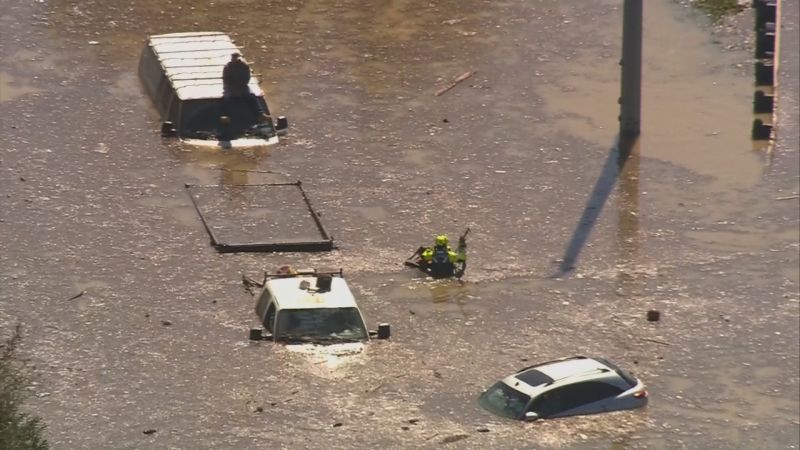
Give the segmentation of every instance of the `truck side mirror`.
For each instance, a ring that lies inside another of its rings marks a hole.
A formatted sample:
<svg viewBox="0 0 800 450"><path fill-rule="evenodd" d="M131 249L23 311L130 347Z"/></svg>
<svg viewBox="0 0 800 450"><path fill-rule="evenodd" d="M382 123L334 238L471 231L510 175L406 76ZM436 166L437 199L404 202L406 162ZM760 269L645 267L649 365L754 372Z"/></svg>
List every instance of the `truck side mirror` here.
<svg viewBox="0 0 800 450"><path fill-rule="evenodd" d="M389 324L387 323L380 323L378 326L377 334L377 338L380 339L389 339L391 334L391 328Z"/></svg>
<svg viewBox="0 0 800 450"><path fill-rule="evenodd" d="M176 135L176 131L173 126L173 123L170 121L164 121L161 125L161 133L162 137L173 137Z"/></svg>
<svg viewBox="0 0 800 450"><path fill-rule="evenodd" d="M278 116L277 119L276 127L276 132L280 135L282 136L287 134L288 132L288 119L284 116Z"/></svg>
<svg viewBox="0 0 800 450"><path fill-rule="evenodd" d="M264 332L261 328L251 328L249 332L249 339L254 341L258 341L265 340L269 341L273 340L273 334L268 332Z"/></svg>
<svg viewBox="0 0 800 450"><path fill-rule="evenodd" d="M249 340L254 341L259 341L263 339L263 332L261 328L251 328L249 331Z"/></svg>
<svg viewBox="0 0 800 450"><path fill-rule="evenodd" d="M387 339L390 337L391 333L390 325L386 323L382 323L378 325L378 330L370 330L368 335L372 338L383 339Z"/></svg>

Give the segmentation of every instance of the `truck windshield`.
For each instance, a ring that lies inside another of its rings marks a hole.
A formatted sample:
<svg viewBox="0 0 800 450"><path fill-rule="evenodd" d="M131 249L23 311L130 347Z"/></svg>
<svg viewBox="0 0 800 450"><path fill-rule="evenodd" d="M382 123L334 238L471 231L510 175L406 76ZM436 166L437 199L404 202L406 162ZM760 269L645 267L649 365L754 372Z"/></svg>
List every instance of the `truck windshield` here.
<svg viewBox="0 0 800 450"><path fill-rule="evenodd" d="M367 340L367 331L359 311L353 307L343 308L290 309L281 310L278 314L275 336L277 341L322 342L334 342L339 341L349 342Z"/></svg>

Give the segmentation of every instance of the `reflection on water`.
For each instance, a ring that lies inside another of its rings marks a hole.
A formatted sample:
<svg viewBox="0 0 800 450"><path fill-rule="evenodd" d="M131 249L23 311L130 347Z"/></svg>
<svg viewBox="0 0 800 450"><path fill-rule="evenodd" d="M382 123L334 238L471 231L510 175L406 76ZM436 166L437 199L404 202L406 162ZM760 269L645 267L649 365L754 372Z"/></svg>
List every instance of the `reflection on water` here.
<svg viewBox="0 0 800 450"><path fill-rule="evenodd" d="M30 94L40 92L41 90L28 85L20 79L13 77L9 74L4 72L0 72L0 103L3 102L8 101Z"/></svg>
<svg viewBox="0 0 800 450"><path fill-rule="evenodd" d="M297 345L285 345L285 349L290 352L298 353L304 356L299 363L307 366L307 370L318 376L322 376L328 378L341 378L348 375L346 369L350 368L355 365L363 364L365 344L361 343L338 343L340 344L322 345L307 344Z"/></svg>
<svg viewBox="0 0 800 450"><path fill-rule="evenodd" d="M187 184L208 185L218 185L228 187L224 191L230 205L246 211L251 205L252 199L248 199L244 186L285 182L289 181L285 175L270 170L264 167L263 161L268 158L270 149L263 147L225 150L211 147L196 147L176 141L169 143L169 149L178 159L186 163L180 170L188 179L184 180Z"/></svg>
<svg viewBox="0 0 800 450"><path fill-rule="evenodd" d="M739 186L752 187L762 176L760 154L753 154L750 138L752 115L752 79L742 74L740 56L722 52L702 28L687 27L681 21L664 19L692 14L669 2L648 2L645 9L642 92L642 145L646 150L643 156L668 161L715 178L720 187ZM614 47L603 46L601 50L593 48L579 52L576 58L559 64L560 77L552 83L539 88L559 129L597 143L608 142L617 126L617 96L619 67L611 61L620 58ZM663 36L681 36L679 45ZM618 43L620 36L602 36ZM611 25L608 30L619 29Z"/></svg>
<svg viewBox="0 0 800 450"><path fill-rule="evenodd" d="M618 185L617 214L617 247L618 257L617 266L619 270L617 279L618 287L618 292L627 292L631 295L638 293L636 275L631 273L637 262L640 244L639 225L639 168L640 162L639 139L632 139L622 143L623 149L620 153L620 172Z"/></svg>
<svg viewBox="0 0 800 450"><path fill-rule="evenodd" d="M433 303L451 303L459 306L463 313L463 306L467 303L468 295L468 291L467 284L463 282L452 280L439 280L427 283Z"/></svg>
<svg viewBox="0 0 800 450"><path fill-rule="evenodd" d="M217 184L231 186L277 182L286 178L283 174L271 171L260 163L269 157L269 149L262 147L247 149L222 150L216 148L194 147L175 142L168 148L180 160L189 164L182 170L199 184Z"/></svg>

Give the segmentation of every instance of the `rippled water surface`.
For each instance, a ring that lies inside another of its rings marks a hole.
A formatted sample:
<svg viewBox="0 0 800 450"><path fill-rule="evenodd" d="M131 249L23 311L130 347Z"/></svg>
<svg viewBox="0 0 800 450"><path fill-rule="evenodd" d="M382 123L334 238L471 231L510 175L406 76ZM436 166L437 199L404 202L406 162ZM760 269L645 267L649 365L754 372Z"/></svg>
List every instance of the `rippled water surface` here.
<svg viewBox="0 0 800 450"><path fill-rule="evenodd" d="M37 382L27 406L44 420L53 448L553 448L797 448L799 439L798 289L797 6L785 13L786 56L777 145L765 148L750 141L753 87L750 10L715 27L691 10L669 0L646 1L642 135L623 165L615 152L622 1L293 1L219 0L213 2L6 0L0 13L0 112L3 142L0 157L0 322L5 330L22 323L22 354L29 359ZM271 148L229 151L190 147L160 138L158 117L136 76L139 53L148 34L217 29L231 34L260 75L273 112L290 118L290 137ZM339 357L318 349L303 351L246 341L255 303L240 281L283 265L344 269L369 325L391 322L392 340L371 342L361 354ZM185 183L237 185L300 180L339 247L334 253L216 254L184 188ZM652 399L644 410L522 424L491 416L475 403L480 391L522 366L574 354L603 355L645 380ZM425 280L401 261L442 231L454 238L469 226L469 266L463 282ZM468 70L476 73L441 96L434 93ZM647 323L646 310L660 309L662 321Z"/></svg>

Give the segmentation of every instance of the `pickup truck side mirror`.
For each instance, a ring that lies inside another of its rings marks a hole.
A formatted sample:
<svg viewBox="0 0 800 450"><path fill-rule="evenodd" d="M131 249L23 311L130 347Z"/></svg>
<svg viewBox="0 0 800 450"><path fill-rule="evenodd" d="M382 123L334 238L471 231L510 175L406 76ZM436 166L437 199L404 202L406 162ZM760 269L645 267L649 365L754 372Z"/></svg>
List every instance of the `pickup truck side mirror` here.
<svg viewBox="0 0 800 450"><path fill-rule="evenodd" d="M288 132L288 119L284 116L278 116L277 118L277 122L275 128L277 133L282 136L287 134Z"/></svg>
<svg viewBox="0 0 800 450"><path fill-rule="evenodd" d="M251 328L249 331L249 339L253 341L269 340L273 340L273 336L271 333L265 332L260 328Z"/></svg>
<svg viewBox="0 0 800 450"><path fill-rule="evenodd" d="M525 413L524 417L524 421L528 422L532 422L537 420L541 417L535 412L530 411Z"/></svg>
<svg viewBox="0 0 800 450"><path fill-rule="evenodd" d="M173 126L173 123L170 121L164 121L161 125L161 133L162 137L173 137L176 135L176 131Z"/></svg>
<svg viewBox="0 0 800 450"><path fill-rule="evenodd" d="M381 339L389 339L391 335L391 329L390 324L386 323L379 323L377 331L369 331L369 335L374 338Z"/></svg>

